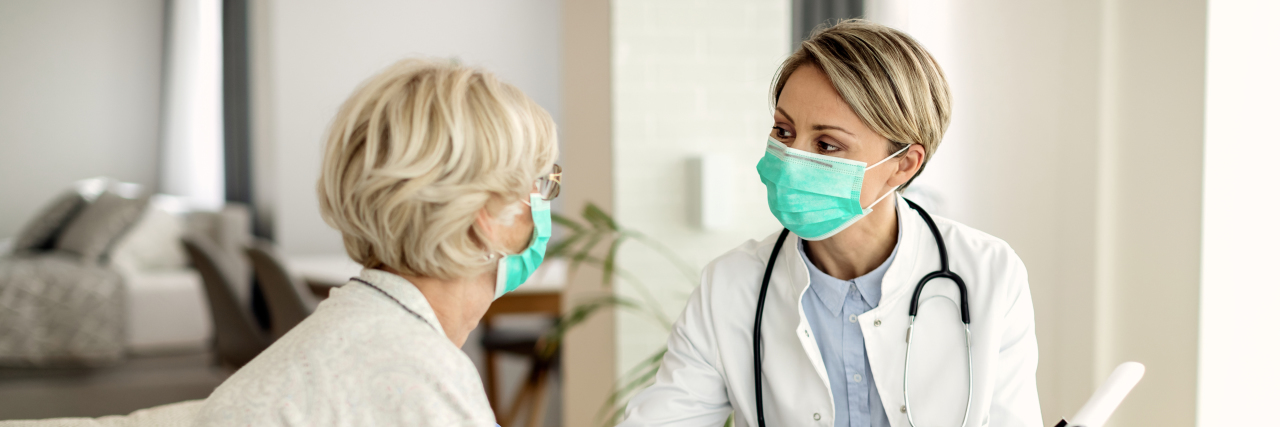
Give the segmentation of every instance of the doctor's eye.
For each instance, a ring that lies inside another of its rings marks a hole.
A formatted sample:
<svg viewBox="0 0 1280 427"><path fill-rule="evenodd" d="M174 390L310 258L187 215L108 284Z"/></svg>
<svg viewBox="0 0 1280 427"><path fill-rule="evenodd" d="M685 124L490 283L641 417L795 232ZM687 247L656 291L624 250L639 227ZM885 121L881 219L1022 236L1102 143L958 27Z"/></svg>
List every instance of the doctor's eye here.
<svg viewBox="0 0 1280 427"><path fill-rule="evenodd" d="M772 128L775 138L780 140L784 140L793 138L794 134L790 131L779 126L775 126Z"/></svg>
<svg viewBox="0 0 1280 427"><path fill-rule="evenodd" d="M820 141L817 141L817 147L820 152L830 152L839 151L840 147Z"/></svg>

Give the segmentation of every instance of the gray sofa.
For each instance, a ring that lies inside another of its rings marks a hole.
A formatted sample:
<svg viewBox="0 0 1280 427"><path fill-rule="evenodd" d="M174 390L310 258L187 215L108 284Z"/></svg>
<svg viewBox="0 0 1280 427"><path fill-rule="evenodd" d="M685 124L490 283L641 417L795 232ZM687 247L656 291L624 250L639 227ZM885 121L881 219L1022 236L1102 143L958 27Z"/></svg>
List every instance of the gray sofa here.
<svg viewBox="0 0 1280 427"><path fill-rule="evenodd" d="M45 206L10 244L9 251L0 252L0 366L96 366L117 363L129 354L151 350L172 352L177 346L204 352L212 336L212 325L199 276L189 265L178 239L187 232L204 235L228 252L237 253L252 241L248 209L230 204L220 212L163 211L154 200L173 201L173 197L144 197L138 186L97 178L79 182ZM247 259L236 257L231 268L247 278L251 273ZM237 289L243 304L248 304L248 289Z"/></svg>

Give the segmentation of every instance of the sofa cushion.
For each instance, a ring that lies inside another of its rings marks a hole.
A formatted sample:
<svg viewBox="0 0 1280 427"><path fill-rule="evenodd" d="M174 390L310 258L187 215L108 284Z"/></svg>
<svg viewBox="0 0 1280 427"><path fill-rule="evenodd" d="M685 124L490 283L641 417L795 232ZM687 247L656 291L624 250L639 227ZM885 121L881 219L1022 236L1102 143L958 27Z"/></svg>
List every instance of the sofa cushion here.
<svg viewBox="0 0 1280 427"><path fill-rule="evenodd" d="M58 196L37 213L22 229L12 244L12 252L36 252L48 250L53 248L61 231L89 204L85 197L76 191L66 191Z"/></svg>
<svg viewBox="0 0 1280 427"><path fill-rule="evenodd" d="M169 271L182 269L189 264L184 250L181 244L181 238L184 232L184 220L176 213L163 207L165 198L173 196L155 195L134 227L123 235L110 256L113 262L129 271Z"/></svg>
<svg viewBox="0 0 1280 427"><path fill-rule="evenodd" d="M147 205L146 200L128 199L109 191L103 193L72 220L58 238L56 249L78 254L85 262L99 262L106 258L111 247L140 218Z"/></svg>

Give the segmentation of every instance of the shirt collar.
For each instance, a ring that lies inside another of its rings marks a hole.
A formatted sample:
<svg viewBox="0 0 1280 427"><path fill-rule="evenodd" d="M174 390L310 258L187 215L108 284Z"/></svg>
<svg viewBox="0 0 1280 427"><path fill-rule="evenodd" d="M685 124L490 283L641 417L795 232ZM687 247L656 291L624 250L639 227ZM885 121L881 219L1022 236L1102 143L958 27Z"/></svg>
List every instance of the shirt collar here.
<svg viewBox="0 0 1280 427"><path fill-rule="evenodd" d="M835 278L822 271L814 265L807 255L803 239L796 239L800 255L809 273L811 282L810 288L833 315L839 315L842 311L846 296L850 291L850 285L856 286L861 296L870 307L876 307L881 299L881 284L885 274L896 257L902 238L902 224L899 216L897 241L889 257L880 265L868 273L848 281Z"/></svg>
<svg viewBox="0 0 1280 427"><path fill-rule="evenodd" d="M443 329L440 323L428 301L419 289L407 280L400 276L386 271L366 268L361 271L359 278L383 292L393 300L388 303L400 305L411 314L415 314L425 320L434 329L443 333Z"/></svg>

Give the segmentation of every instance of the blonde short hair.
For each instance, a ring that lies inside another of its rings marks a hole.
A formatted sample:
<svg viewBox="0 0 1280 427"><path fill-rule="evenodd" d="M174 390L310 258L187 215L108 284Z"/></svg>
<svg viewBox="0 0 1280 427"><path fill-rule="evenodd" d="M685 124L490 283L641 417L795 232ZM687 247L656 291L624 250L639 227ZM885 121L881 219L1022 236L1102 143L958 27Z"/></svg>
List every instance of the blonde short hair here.
<svg viewBox="0 0 1280 427"><path fill-rule="evenodd" d="M362 84L342 106L329 131L317 190L323 219L342 233L347 254L367 268L388 268L402 274L448 279L476 276L494 263L488 256L500 249L474 223L479 210L517 203L531 193L536 177L548 172L558 155L555 126L548 113L516 88L483 71L446 62L411 59L399 61Z"/></svg>
<svg viewBox="0 0 1280 427"><path fill-rule="evenodd" d="M951 93L943 72L937 62L918 42L900 31L864 20L854 19L841 21L830 27L817 29L801 44L800 48L785 60L774 80L771 100L776 105L787 79L801 66L814 65L820 69L863 122L874 131L890 141L889 152L894 152L911 143L921 144L925 151L925 158L918 175L935 152L949 124L951 113ZM916 177L912 178L899 189L906 188Z"/></svg>

